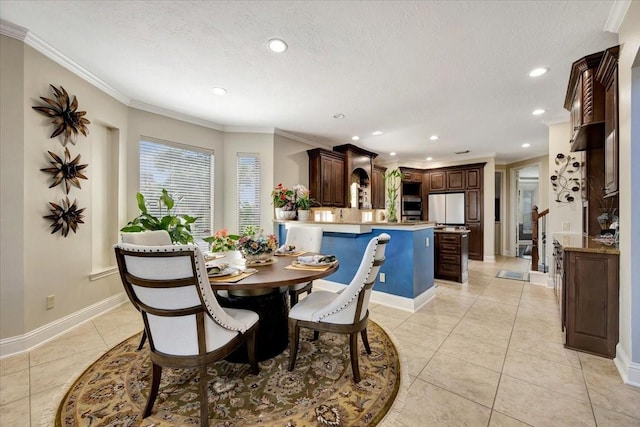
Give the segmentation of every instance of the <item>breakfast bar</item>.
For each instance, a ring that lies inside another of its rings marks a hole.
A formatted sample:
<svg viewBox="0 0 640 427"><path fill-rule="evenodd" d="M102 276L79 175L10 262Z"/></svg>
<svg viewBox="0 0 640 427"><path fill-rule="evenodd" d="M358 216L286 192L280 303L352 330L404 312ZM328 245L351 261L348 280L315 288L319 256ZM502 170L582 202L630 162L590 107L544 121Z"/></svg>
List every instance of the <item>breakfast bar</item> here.
<svg viewBox="0 0 640 427"><path fill-rule="evenodd" d="M377 222L328 222L276 221L279 241L285 241L288 227L299 225L318 227L323 228L322 253L335 255L340 262L340 269L325 279L315 281L314 286L336 291L343 289L355 275L367 243L374 236L383 232L392 236L385 255L386 260L373 288L372 301L412 311L416 310L435 295L434 284L434 224L430 222L401 222L395 223Z"/></svg>

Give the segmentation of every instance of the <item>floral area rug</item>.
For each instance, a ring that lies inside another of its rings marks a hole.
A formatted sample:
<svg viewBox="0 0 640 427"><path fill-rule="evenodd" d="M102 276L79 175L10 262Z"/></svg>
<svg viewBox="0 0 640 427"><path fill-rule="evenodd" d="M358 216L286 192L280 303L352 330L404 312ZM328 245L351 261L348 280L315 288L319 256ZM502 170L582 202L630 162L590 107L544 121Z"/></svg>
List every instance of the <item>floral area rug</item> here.
<svg viewBox="0 0 640 427"><path fill-rule="evenodd" d="M312 342L312 331L302 329L300 346L295 370L287 372L288 350L272 359L260 362L260 375L250 375L248 365L220 361L209 367L209 426L280 426L284 427L321 426L375 426L383 419L397 395L400 383L400 362L398 352L389 336L375 322L369 321L368 334L372 354L367 355L359 337L360 369L362 380L357 384L353 384L347 336L321 332L319 340ZM151 416L142 419L141 414L148 396L151 376L151 364L146 346L140 351L136 350L140 340L140 333L114 347L86 370L75 382L59 404L55 421L55 426L142 426L147 427L199 425L199 395L197 370L164 368L159 392Z"/></svg>

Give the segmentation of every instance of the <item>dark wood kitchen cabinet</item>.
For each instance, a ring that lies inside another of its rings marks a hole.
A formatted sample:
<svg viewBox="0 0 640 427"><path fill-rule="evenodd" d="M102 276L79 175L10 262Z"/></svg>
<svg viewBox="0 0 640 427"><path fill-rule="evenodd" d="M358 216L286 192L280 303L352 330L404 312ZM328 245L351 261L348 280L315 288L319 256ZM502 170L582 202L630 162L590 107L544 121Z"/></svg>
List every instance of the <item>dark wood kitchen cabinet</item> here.
<svg viewBox="0 0 640 427"><path fill-rule="evenodd" d="M466 170L446 170L446 176L447 190L450 191L458 191L456 190L464 191L466 187L465 182L465 178Z"/></svg>
<svg viewBox="0 0 640 427"><path fill-rule="evenodd" d="M308 150L309 162L309 170L310 196L324 206L345 207L345 157L343 153L320 149Z"/></svg>
<svg viewBox="0 0 640 427"><path fill-rule="evenodd" d="M565 347L610 358L614 358L616 354L616 346L618 342L619 304L619 255L605 249L593 251L584 251L584 249L564 248L564 255L565 259L562 291L563 301L562 311L565 336Z"/></svg>
<svg viewBox="0 0 640 427"><path fill-rule="evenodd" d="M468 261L469 257L468 248L468 232L452 231L454 232L440 231L435 231L435 277L439 279L450 280L462 283L468 281Z"/></svg>
<svg viewBox="0 0 640 427"><path fill-rule="evenodd" d="M568 85L564 106L570 113L570 121L572 128L571 151L581 151L589 149L602 147L604 136L604 122L605 118L604 105L605 93L604 86L596 78L596 71L601 61L604 52L599 52L584 57L573 63Z"/></svg>
<svg viewBox="0 0 640 427"><path fill-rule="evenodd" d="M373 195L372 200L372 209L385 209L385 186L384 175L386 171L385 167L374 165L373 172L373 186L372 191Z"/></svg>
<svg viewBox="0 0 640 427"><path fill-rule="evenodd" d="M446 191L446 175L445 171L428 171L429 191L431 192Z"/></svg>
<svg viewBox="0 0 640 427"><path fill-rule="evenodd" d="M605 195L610 196L618 193L618 147L619 143L618 126L618 63L619 45L606 50L596 73L596 77L604 86L605 90L604 137L604 189Z"/></svg>

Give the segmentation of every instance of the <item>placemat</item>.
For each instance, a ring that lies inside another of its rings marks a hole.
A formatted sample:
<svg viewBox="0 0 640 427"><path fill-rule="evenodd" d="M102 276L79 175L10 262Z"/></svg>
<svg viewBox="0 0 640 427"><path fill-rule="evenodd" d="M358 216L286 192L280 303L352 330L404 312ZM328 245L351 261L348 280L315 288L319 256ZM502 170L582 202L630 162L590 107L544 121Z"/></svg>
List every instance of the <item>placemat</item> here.
<svg viewBox="0 0 640 427"><path fill-rule="evenodd" d="M252 271L248 272L244 272L236 276L211 277L209 277L209 282L235 283L253 274L257 273L257 271Z"/></svg>
<svg viewBox="0 0 640 427"><path fill-rule="evenodd" d="M334 265L336 263L334 263L327 265L323 265L315 266L298 264L294 265L293 263L285 267L285 269L294 270L320 271L324 271L328 269Z"/></svg>

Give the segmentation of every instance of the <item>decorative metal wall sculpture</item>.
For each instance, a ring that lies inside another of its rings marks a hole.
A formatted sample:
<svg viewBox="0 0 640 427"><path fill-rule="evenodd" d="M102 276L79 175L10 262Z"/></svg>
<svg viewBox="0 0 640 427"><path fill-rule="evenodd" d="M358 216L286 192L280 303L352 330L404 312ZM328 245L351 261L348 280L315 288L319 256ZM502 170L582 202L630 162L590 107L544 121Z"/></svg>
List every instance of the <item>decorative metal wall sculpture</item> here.
<svg viewBox="0 0 640 427"><path fill-rule="evenodd" d="M82 111L76 111L78 107L78 102L76 96L70 101L69 96L66 91L61 85L59 90L55 86L50 85L55 95L56 101L42 97L39 98L51 106L50 107L40 106L33 106L32 108L54 118L51 123L58 126L49 138L53 138L64 133L64 138L61 145L65 146L69 140L75 145L79 131L86 137L88 133L86 125L91 124L89 120L85 118L86 112Z"/></svg>
<svg viewBox="0 0 640 427"><path fill-rule="evenodd" d="M60 230L63 237L67 237L70 228L75 234L79 223L84 223L82 213L86 208L78 209L76 199L71 205L68 197L62 200L61 206L52 202L49 202L52 208L50 210L51 214L43 217L52 221L51 227L53 228L51 235Z"/></svg>
<svg viewBox="0 0 640 427"><path fill-rule="evenodd" d="M556 194L556 202L565 203L569 203L575 201L574 193L578 193L581 189L580 178L578 175L581 165L581 163L575 159L577 158L570 155L565 155L562 153L558 153L555 159L555 164L559 168L555 170L555 174L550 177L553 189Z"/></svg>
<svg viewBox="0 0 640 427"><path fill-rule="evenodd" d="M64 160L51 151L47 151L54 160L49 162L53 167L43 168L39 170L52 174L53 182L48 188L55 187L64 181L64 191L68 195L72 185L80 189L81 188L79 179L88 179L82 172L88 165L79 163L81 155L77 155L71 162L71 155L66 145L69 141L75 145L79 133L87 137L88 131L86 125L91 123L85 116L86 112L78 110L78 101L74 95L71 100L65 89L61 85L59 89L49 84L55 96L55 100L39 97L50 106L33 106L32 108L53 118L52 124L57 125L50 138L62 135L61 143L64 148ZM76 200L71 204L66 196L60 205L49 201L51 214L42 217L51 221L52 235L60 230L63 237L67 237L70 229L75 233L79 224L84 223L83 216L84 208L78 209Z"/></svg>
<svg viewBox="0 0 640 427"><path fill-rule="evenodd" d="M50 162L53 167L40 169L41 171L51 173L54 181L49 187L50 188L54 187L64 181L66 194L69 193L71 184L80 189L81 188L79 179L88 179L81 171L87 167L87 164L82 165L78 164L80 159L81 155L76 156L73 161L70 161L70 153L67 147L65 150L65 157L64 161L54 153L48 150L49 155L55 160Z"/></svg>

